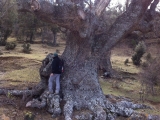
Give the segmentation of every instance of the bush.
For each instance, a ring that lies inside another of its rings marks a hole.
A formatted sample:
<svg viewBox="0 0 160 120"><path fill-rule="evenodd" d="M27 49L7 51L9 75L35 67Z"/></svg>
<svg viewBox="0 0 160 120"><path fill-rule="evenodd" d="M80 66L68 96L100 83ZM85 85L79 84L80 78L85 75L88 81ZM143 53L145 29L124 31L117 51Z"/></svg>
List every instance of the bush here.
<svg viewBox="0 0 160 120"><path fill-rule="evenodd" d="M5 49L7 50L11 50L15 49L16 45L16 43L14 42L8 42L7 44L6 42Z"/></svg>
<svg viewBox="0 0 160 120"><path fill-rule="evenodd" d="M126 59L124 62L125 66L126 65L129 63L129 59Z"/></svg>
<svg viewBox="0 0 160 120"><path fill-rule="evenodd" d="M32 46L28 43L27 44L25 43L22 45L23 49L22 51L25 53L30 53L31 49L30 47Z"/></svg>
<svg viewBox="0 0 160 120"><path fill-rule="evenodd" d="M132 55L132 60L134 65L140 65L141 61L141 59L146 50L146 47L144 42L142 41L143 42L139 42L138 44L135 48L135 52L133 56Z"/></svg>
<svg viewBox="0 0 160 120"><path fill-rule="evenodd" d="M136 39L132 39L129 43L129 47L133 49L134 48L135 48L138 43L138 40Z"/></svg>
<svg viewBox="0 0 160 120"><path fill-rule="evenodd" d="M32 112L26 112L24 118L24 120L34 120L35 116Z"/></svg>

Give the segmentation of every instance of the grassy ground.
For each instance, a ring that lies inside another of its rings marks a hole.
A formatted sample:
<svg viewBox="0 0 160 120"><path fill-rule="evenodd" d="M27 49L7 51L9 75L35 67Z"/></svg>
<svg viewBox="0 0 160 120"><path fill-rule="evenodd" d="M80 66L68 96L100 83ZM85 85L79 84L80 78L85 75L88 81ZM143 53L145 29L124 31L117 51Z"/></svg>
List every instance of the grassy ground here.
<svg viewBox="0 0 160 120"><path fill-rule="evenodd" d="M128 98L129 98L137 103L143 103L148 105L154 108L155 109L149 110L151 109L141 110L137 110L139 111L148 114L153 114L160 115L160 92L157 92L157 95L151 96L153 95L148 94L146 95L145 93L144 98L144 102L140 100L140 94L139 94L141 90L141 79L139 75L141 68L133 65L131 59L131 55L126 54L122 54L125 53L125 49L117 48L115 48L112 52L112 58L111 56L112 65L113 69L118 72L120 77L122 78L122 80L110 79L106 79L100 78L100 81L104 94L112 94L118 96L124 96ZM124 61L127 59L129 59L129 63L126 65L125 66ZM132 53L131 50L130 53Z"/></svg>
<svg viewBox="0 0 160 120"><path fill-rule="evenodd" d="M39 70L42 61L48 53L52 53L58 50L61 55L65 47L64 45L64 41L59 41L59 46L55 47L48 46L46 45L36 44L32 44L31 47L32 49L31 54L26 54L22 53L22 44L18 44L15 50L11 51L7 51L3 48L5 47L0 47L0 50L3 51L3 55L0 56L0 87L2 88L6 88L6 87L14 89L25 89L29 86L31 86L39 82ZM100 77L100 83L103 90L104 94L112 94L118 96L124 96L131 99L136 102L141 103L143 102L138 99L140 99L139 92L141 90L140 81L138 74L140 72L140 68L138 67L133 66L130 57L131 59L132 50L129 49L127 53L125 49L123 49L118 47L114 49L113 49L111 58L113 69L118 72L119 76L121 76L122 80L121 81L116 79L104 79ZM10 106L6 105L1 100L0 103L0 116L4 114L7 116L14 118L15 115L15 119L12 120L23 120L24 116L26 112L30 111L36 115L36 119L34 120L44 120L48 119L49 120L53 119L50 114L49 114L44 110L25 108L24 105L19 105L23 107ZM138 111L143 112L147 114L151 113L154 114L160 114L160 95L154 96L150 96L150 95L146 97L145 104L147 104L153 107L155 109L149 110L140 110ZM17 98L12 97L10 98L6 98L6 100L11 100L16 102ZM129 62L128 65L124 65L124 61L129 58ZM0 99L5 98L2 96L0 96Z"/></svg>

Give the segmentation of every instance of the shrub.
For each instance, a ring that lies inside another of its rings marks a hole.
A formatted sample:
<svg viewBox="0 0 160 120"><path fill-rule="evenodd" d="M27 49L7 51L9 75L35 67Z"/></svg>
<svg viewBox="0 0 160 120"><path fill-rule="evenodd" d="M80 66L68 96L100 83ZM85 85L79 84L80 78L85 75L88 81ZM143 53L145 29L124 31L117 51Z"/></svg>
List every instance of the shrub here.
<svg viewBox="0 0 160 120"><path fill-rule="evenodd" d="M134 65L140 65L141 59L146 50L146 47L144 42L142 41L143 42L139 42L137 46L135 48L135 52L133 56L132 55L132 60Z"/></svg>
<svg viewBox="0 0 160 120"><path fill-rule="evenodd" d="M35 116L32 112L26 112L24 118L24 120L34 120Z"/></svg>
<svg viewBox="0 0 160 120"><path fill-rule="evenodd" d="M31 49L30 47L32 46L28 43L27 44L25 43L22 45L23 49L22 51L25 53L30 53Z"/></svg>
<svg viewBox="0 0 160 120"><path fill-rule="evenodd" d="M125 66L126 65L129 63L129 59L126 59L124 62Z"/></svg>
<svg viewBox="0 0 160 120"><path fill-rule="evenodd" d="M11 50L15 49L16 45L16 43L14 42L8 42L7 44L6 42L5 49L7 50Z"/></svg>
<svg viewBox="0 0 160 120"><path fill-rule="evenodd" d="M136 48L134 47L138 44L138 40L136 39L132 39L129 43L129 47L133 49L134 48Z"/></svg>

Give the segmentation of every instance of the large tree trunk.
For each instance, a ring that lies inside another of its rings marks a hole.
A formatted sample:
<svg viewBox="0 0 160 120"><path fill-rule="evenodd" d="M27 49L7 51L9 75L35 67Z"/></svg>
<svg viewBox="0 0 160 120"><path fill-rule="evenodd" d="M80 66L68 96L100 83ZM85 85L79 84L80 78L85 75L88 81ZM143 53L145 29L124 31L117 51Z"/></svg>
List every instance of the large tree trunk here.
<svg viewBox="0 0 160 120"><path fill-rule="evenodd" d="M97 72L98 68L97 64L98 60L97 60L96 56L92 55L91 48L91 46L88 39L83 39L77 34L79 33L69 32L69 37L67 41L67 46L63 54L63 57L65 61L65 72L64 76L62 80L62 89L64 97L64 99L66 103L64 107L64 114L67 120L70 118L74 107L78 109L84 108L88 108L90 110L97 112L96 110L99 109L100 114L98 115L104 114L101 116L97 116L97 120L105 120L106 118L105 112L103 109L105 106L104 102L105 98L99 83L99 81Z"/></svg>

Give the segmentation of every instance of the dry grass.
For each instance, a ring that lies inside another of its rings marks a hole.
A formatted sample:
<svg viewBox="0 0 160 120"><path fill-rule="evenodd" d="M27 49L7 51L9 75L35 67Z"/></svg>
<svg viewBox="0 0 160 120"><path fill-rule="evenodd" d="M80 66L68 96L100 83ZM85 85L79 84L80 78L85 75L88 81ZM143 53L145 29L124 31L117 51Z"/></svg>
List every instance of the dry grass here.
<svg viewBox="0 0 160 120"><path fill-rule="evenodd" d="M63 54L62 53L65 47L64 44L62 47L61 45L57 47L53 47L45 45L37 44L31 44L31 50L32 48L31 54L24 54L22 51L22 44L18 44L16 48L12 51L7 51L7 49L6 51L4 47L0 47L4 54L4 55L1 56L11 56L24 57L30 59L41 60L39 61L43 60L48 53L52 53L56 52L57 48L60 52L59 54Z"/></svg>
<svg viewBox="0 0 160 120"><path fill-rule="evenodd" d="M9 37L7 40L7 42L16 42L16 38L13 37Z"/></svg>
<svg viewBox="0 0 160 120"><path fill-rule="evenodd" d="M112 79L105 81L107 80L103 80L101 79L100 81L104 94L112 94L116 96L122 96L127 97L136 101L140 100L139 99L139 94L140 86L138 82L136 81L127 80L123 81L118 81L117 79L118 88L114 87L113 86L113 85L116 80ZM107 82L108 81L110 82Z"/></svg>
<svg viewBox="0 0 160 120"><path fill-rule="evenodd" d="M118 71L119 75L122 77L122 81L115 79L109 79L103 80L105 79L100 78L100 83L103 90L104 94L112 94L118 96L124 96L131 99L136 102L141 103L143 102L141 101L140 100L140 96L139 91L141 90L141 86L140 79L139 75L138 75L141 70L141 68L133 65L132 62L131 58L132 54L129 54L133 52L126 47L117 47L112 50L112 57L111 55L112 66L114 70ZM160 115L160 95L154 96L150 95L146 95L145 98L144 104L146 104L154 108L155 109L137 110L140 112L147 114L151 114ZM154 51L160 51L156 48L158 47L154 48L153 46L150 46L148 50L148 52L152 52L152 48L155 56L159 53ZM129 59L129 63L126 65L124 65L124 61L127 59ZM113 84L116 84L117 87L113 87ZM129 51L129 53L128 53L125 51ZM123 48L127 48L126 50Z"/></svg>
<svg viewBox="0 0 160 120"><path fill-rule="evenodd" d="M113 69L116 69L117 71L126 72L133 74L135 74L139 73L140 69L140 68L133 65L131 59L127 56L117 56L115 55L111 57L112 65ZM127 59L129 59L129 63L126 65L125 66L124 61Z"/></svg>

